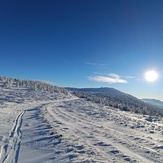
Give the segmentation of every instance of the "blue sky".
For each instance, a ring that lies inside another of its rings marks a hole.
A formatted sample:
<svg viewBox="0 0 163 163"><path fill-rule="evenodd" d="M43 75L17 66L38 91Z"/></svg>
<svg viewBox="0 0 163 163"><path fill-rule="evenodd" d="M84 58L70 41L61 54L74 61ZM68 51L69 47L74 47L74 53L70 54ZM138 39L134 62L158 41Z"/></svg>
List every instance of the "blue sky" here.
<svg viewBox="0 0 163 163"><path fill-rule="evenodd" d="M155 98L163 100L163 63L163 10L163 0L101 0L18 0L13 1L7 0L5 1L0 1L0 55L1 59L0 70L0 75L18 78L50 81L59 86L84 87L112 87L133 95L139 98L147 97L148 98ZM144 72L155 69L159 73L159 77L157 81L151 83L144 79Z"/></svg>

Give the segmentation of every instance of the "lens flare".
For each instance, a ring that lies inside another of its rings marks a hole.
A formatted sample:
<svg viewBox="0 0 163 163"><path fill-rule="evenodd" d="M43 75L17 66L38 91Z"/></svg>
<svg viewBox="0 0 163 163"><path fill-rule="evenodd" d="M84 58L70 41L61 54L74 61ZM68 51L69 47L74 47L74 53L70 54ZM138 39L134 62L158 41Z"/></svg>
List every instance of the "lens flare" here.
<svg viewBox="0 0 163 163"><path fill-rule="evenodd" d="M152 70L148 71L145 73L145 79L150 82L153 82L157 80L158 78L158 73L156 71Z"/></svg>

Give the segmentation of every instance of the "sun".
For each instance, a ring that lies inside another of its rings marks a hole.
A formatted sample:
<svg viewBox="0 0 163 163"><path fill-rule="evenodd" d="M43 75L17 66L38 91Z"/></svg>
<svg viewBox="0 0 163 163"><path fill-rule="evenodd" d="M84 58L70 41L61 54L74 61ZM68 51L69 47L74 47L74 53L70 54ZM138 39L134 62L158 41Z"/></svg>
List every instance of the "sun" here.
<svg viewBox="0 0 163 163"><path fill-rule="evenodd" d="M145 73L145 79L150 82L153 82L157 80L158 78L158 73L156 71L152 70L148 71Z"/></svg>

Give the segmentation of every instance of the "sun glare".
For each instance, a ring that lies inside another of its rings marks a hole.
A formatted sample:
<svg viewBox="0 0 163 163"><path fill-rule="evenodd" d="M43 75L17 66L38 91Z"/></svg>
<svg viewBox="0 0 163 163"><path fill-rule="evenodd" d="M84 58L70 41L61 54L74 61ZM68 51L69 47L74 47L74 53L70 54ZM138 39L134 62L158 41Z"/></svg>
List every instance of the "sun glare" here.
<svg viewBox="0 0 163 163"><path fill-rule="evenodd" d="M155 82L153 81L157 80L158 76L158 74L156 71L152 70L149 70L151 71L147 71L145 74L145 77L147 81L151 82Z"/></svg>

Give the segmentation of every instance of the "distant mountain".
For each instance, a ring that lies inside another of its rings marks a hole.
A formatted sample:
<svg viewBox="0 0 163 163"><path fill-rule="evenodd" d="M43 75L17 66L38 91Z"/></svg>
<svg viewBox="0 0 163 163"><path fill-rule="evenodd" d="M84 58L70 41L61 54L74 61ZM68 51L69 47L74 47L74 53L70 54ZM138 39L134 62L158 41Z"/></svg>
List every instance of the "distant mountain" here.
<svg viewBox="0 0 163 163"><path fill-rule="evenodd" d="M146 98L142 99L142 101L143 101L150 104L158 106L163 108L163 102L159 100L155 99L144 99Z"/></svg>
<svg viewBox="0 0 163 163"><path fill-rule="evenodd" d="M73 94L81 98L84 98L93 102L98 103L109 106L117 108L121 110L127 111L131 111L136 113L154 115L162 115L163 117L163 111L160 107L149 104L133 96L122 92L113 88L104 87L100 88L66 88L69 90L73 92Z"/></svg>
<svg viewBox="0 0 163 163"><path fill-rule="evenodd" d="M126 95L126 94L116 89L112 88L104 87L100 87L102 88L67 88L68 90L75 91L79 91L91 93L107 93L107 94L119 96Z"/></svg>

